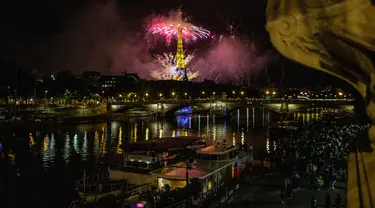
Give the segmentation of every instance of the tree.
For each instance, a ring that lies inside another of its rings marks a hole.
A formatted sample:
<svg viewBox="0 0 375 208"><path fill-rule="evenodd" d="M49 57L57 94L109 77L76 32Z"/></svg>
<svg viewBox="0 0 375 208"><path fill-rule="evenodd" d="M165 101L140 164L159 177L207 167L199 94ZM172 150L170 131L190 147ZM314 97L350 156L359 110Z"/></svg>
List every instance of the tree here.
<svg viewBox="0 0 375 208"><path fill-rule="evenodd" d="M81 78L77 78L72 72L68 71L62 71L56 74L56 80L50 79L48 79L48 83L54 90L57 95L57 96L66 98L65 94L67 89L70 93L70 95L69 99L73 98L74 97L76 99L81 98L85 96L89 96L90 95L90 91Z"/></svg>
<svg viewBox="0 0 375 208"><path fill-rule="evenodd" d="M63 97L64 97L65 105L66 108L67 103L71 98L72 97L72 93L68 90L66 90Z"/></svg>

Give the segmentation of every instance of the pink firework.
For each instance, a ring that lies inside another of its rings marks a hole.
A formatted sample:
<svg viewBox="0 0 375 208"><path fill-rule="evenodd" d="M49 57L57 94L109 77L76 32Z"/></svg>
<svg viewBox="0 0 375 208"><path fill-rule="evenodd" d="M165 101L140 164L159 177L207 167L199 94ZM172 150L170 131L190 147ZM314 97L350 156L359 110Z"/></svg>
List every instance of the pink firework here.
<svg viewBox="0 0 375 208"><path fill-rule="evenodd" d="M179 10L176 14L172 14L168 17L163 16L159 16L152 18L151 22L148 26L148 33L154 35L159 35L165 38L169 42L173 37L177 37L179 30L181 33L181 35L185 42L186 41L192 40L194 41L198 39L205 39L211 37L210 31L200 27L198 27L190 23L185 19L182 19L182 12Z"/></svg>

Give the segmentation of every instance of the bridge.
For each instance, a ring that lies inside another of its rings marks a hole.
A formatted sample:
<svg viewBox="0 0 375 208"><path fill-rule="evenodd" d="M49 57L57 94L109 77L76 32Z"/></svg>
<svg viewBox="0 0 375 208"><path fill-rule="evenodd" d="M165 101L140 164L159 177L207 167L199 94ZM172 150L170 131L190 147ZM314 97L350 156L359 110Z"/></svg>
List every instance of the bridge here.
<svg viewBox="0 0 375 208"><path fill-rule="evenodd" d="M262 106L276 112L292 113L303 108L320 107L339 107L345 109L353 109L354 100L345 99L267 99L224 99L226 100L218 99L196 99L194 100L165 100L142 102L129 102L107 103L107 113L117 113L126 112L132 110L136 110L147 111L153 113L158 113L167 115L174 114L180 110L190 106L192 111L206 111L218 113L229 114L235 110L249 106Z"/></svg>

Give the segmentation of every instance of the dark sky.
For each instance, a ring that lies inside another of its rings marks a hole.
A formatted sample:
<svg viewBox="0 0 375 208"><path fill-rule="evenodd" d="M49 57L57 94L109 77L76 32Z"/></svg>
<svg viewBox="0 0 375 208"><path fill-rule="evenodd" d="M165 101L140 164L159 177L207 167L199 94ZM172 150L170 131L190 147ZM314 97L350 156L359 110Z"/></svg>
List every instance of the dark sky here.
<svg viewBox="0 0 375 208"><path fill-rule="evenodd" d="M0 56L1 60L12 61L15 65L28 70L36 69L43 72L56 71L56 67L53 63L61 62L61 57L71 52L53 53L64 44L73 47L65 42L66 38L61 39L72 26L85 15L93 5L105 5L114 1L110 0L105 1L83 0L76 1L72 0L37 0L35 1L9 1L3 2L0 8L1 21L0 44ZM107 18L114 21L126 22L126 30L141 30L142 19L153 13L160 14L166 14L172 9L178 9L182 4L182 9L187 15L189 20L195 24L202 25L217 34L228 32L228 25L232 24L236 33L254 40L259 50L272 50L276 52L269 40L268 34L265 29L265 0L196 0L187 1L167 0L120 0L116 2L115 13L119 16ZM279 65L283 64L288 82L295 83L305 83L314 84L316 79L328 83L332 81L328 76L287 60L280 56L277 63L271 64L278 74ZM85 56L88 52L80 49L79 53L75 51L75 59L80 59L76 56ZM84 40L75 40L75 45L81 47L78 43ZM80 32L71 34L70 38L77 36ZM88 54L93 57L103 54ZM96 28L94 23L90 28ZM90 18L96 17L94 13ZM74 59L73 63L78 61ZM98 30L102 29L98 26Z"/></svg>

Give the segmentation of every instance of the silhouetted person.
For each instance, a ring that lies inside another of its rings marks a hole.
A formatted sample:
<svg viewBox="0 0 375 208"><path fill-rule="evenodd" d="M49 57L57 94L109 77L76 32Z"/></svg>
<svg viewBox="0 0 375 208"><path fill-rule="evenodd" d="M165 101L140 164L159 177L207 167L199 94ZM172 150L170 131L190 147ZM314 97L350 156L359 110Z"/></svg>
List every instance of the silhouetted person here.
<svg viewBox="0 0 375 208"><path fill-rule="evenodd" d="M341 208L342 204L341 206L342 203L342 200L340 194L337 194L335 200L335 207L337 208Z"/></svg>
<svg viewBox="0 0 375 208"><path fill-rule="evenodd" d="M311 200L311 208L316 208L317 204L317 201L315 196L313 196Z"/></svg>
<svg viewBox="0 0 375 208"><path fill-rule="evenodd" d="M329 193L326 193L325 206L323 207L328 208L332 207L331 206L331 197Z"/></svg>

